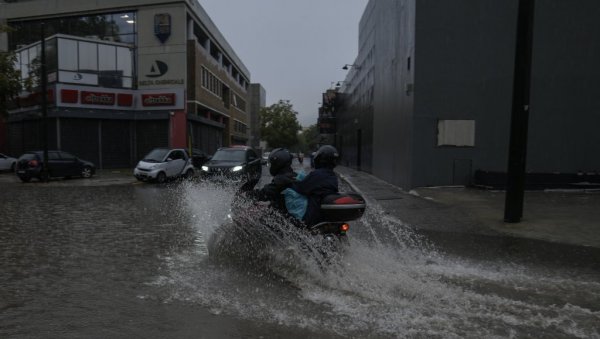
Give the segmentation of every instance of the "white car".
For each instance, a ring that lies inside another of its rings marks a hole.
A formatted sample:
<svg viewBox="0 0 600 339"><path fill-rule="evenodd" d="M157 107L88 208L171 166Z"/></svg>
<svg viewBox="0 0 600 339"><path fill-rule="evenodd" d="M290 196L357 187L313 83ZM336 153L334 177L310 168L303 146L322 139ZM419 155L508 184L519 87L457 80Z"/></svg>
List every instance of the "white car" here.
<svg viewBox="0 0 600 339"><path fill-rule="evenodd" d="M10 157L1 153L0 154L0 171L9 170L12 172L14 172L16 164L17 159L15 158Z"/></svg>
<svg viewBox="0 0 600 339"><path fill-rule="evenodd" d="M178 177L191 178L194 176L194 168L192 162L187 153L184 149L156 148L149 153L139 162L134 170L134 176L141 181L155 181L159 183L163 183L169 179Z"/></svg>

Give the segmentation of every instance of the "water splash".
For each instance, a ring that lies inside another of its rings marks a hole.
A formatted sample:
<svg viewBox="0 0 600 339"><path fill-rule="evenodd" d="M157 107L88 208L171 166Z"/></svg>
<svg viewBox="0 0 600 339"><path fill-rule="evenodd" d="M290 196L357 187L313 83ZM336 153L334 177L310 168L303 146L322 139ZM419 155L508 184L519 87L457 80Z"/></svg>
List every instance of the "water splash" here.
<svg viewBox="0 0 600 339"><path fill-rule="evenodd" d="M491 261L445 255L407 225L386 215L375 203L371 202L363 219L353 224L350 233L350 246L340 253L329 253L320 242L286 224L285 220L264 210L255 210L239 217L245 222L237 223L232 220L230 207L236 188L203 183L182 185L182 216L190 223L196 238L191 249L165 258L165 272L152 283L167 290L166 301L177 300L195 303L208 308L215 314L226 313L253 320L325 331L345 336L404 337L420 336L435 337L600 337L596 324L600 322L600 280L597 271L574 275L567 269L550 271L546 268L505 262L500 258ZM333 258L326 262L322 260L324 252Z"/></svg>

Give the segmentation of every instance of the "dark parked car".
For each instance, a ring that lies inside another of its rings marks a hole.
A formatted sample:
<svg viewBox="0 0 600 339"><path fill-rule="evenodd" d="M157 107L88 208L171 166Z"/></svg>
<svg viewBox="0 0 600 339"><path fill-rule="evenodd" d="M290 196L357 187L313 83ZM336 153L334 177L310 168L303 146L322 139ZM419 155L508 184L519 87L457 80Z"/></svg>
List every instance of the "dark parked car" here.
<svg viewBox="0 0 600 339"><path fill-rule="evenodd" d="M95 173L95 165L88 161L83 160L67 152L53 150L48 152L48 163L49 177L70 177L79 176L85 178L91 178ZM43 151L35 151L22 154L17 161L16 175L24 182L28 182L33 178L42 179Z"/></svg>
<svg viewBox="0 0 600 339"><path fill-rule="evenodd" d="M203 178L211 178L216 177L234 180L260 180L262 169L261 159L251 147L245 146L220 147L214 154L211 159L201 166L201 174Z"/></svg>

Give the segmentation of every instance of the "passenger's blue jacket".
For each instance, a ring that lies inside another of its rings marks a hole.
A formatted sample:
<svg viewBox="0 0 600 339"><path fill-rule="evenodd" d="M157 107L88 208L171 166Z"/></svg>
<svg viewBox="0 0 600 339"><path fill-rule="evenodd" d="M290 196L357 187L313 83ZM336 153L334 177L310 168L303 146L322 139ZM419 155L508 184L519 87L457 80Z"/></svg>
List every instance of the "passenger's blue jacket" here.
<svg viewBox="0 0 600 339"><path fill-rule="evenodd" d="M308 226L314 225L320 221L320 207L322 199L324 196L338 192L338 180L336 175L332 169L326 168L320 168L312 171L302 180L294 183L292 187L295 190L299 193L308 196L308 201L307 210L303 218L304 223Z"/></svg>

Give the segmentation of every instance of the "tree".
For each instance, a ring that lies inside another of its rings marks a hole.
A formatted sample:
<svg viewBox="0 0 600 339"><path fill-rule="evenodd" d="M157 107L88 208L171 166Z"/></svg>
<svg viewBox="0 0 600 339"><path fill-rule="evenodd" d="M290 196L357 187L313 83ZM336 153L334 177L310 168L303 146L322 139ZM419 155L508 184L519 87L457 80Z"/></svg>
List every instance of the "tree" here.
<svg viewBox="0 0 600 339"><path fill-rule="evenodd" d="M0 120L6 117L8 108L8 104L12 99L16 97L21 89L20 76L20 72L15 69L16 57L13 52L0 52ZM0 32L6 32L7 28L5 27L0 27Z"/></svg>
<svg viewBox="0 0 600 339"><path fill-rule="evenodd" d="M271 148L280 147L290 148L298 143L298 133L301 127L297 119L297 112L293 110L292 104L288 101L280 100L280 101L270 106L262 108L260 111L261 125L261 138L267 142Z"/></svg>
<svg viewBox="0 0 600 339"><path fill-rule="evenodd" d="M308 151L311 151L316 149L320 141L320 134L319 129L317 124L314 124L304 129L302 133L302 137L304 141L304 144Z"/></svg>

